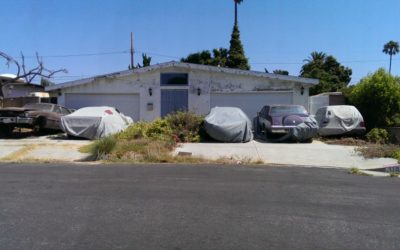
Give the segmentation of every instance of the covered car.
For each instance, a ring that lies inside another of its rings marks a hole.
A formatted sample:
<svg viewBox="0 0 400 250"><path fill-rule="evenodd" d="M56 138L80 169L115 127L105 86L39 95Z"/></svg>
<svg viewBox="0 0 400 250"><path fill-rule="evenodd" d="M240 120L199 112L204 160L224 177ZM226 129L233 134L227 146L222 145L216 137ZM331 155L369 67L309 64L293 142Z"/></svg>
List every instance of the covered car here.
<svg viewBox="0 0 400 250"><path fill-rule="evenodd" d="M45 130L61 130L60 125L60 121L62 116L70 114L72 112L66 108L56 104L46 103L30 103L20 107L12 107L4 108L0 109L0 132L8 134L12 132L15 127L24 128L29 128L33 129L36 133L42 132Z"/></svg>
<svg viewBox="0 0 400 250"><path fill-rule="evenodd" d="M322 136L349 135L362 135L366 133L366 130L364 120L361 114L356 107L348 105L333 105L319 108L316 113L315 118L319 124L319 134Z"/></svg>
<svg viewBox="0 0 400 250"><path fill-rule="evenodd" d="M300 105L290 105L278 104L276 105L267 105L262 108L258 114L256 122L258 127L259 132L263 131L267 139L276 141L293 140L301 142L304 141L312 141L312 139L318 132L318 123L312 118L304 107Z"/></svg>
<svg viewBox="0 0 400 250"><path fill-rule="evenodd" d="M210 137L218 141L225 142L248 142L253 139L252 126L250 119L247 116L241 109L234 107L213 107L210 112L205 118L204 126L205 130Z"/></svg>
<svg viewBox="0 0 400 250"><path fill-rule="evenodd" d="M103 107L90 107L82 108L76 111L69 115L65 116L61 118L61 127L64 132L71 136L84 138L91 139L96 139L108 136L119 132L123 130L133 122L131 118L126 116L113 107L101 106Z"/></svg>

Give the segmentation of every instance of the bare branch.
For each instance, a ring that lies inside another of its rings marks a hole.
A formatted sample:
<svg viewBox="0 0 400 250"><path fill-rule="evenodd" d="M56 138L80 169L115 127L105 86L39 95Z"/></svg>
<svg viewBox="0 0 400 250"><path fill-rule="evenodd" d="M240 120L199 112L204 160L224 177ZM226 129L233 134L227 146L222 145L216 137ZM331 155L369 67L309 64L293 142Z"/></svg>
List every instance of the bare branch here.
<svg viewBox="0 0 400 250"><path fill-rule="evenodd" d="M28 71L25 62L25 57L21 51L21 62L19 62L12 57L3 52L0 51L0 58L6 59L6 64L9 68L12 63L17 67L17 73L15 78L10 79L5 82L7 84L11 82L14 82L20 79L24 79L26 83L31 83L38 76L46 78L52 78L55 74L60 73L68 73L66 69L51 70L44 67L44 64L42 59L37 52L35 53L37 64L37 66L29 70Z"/></svg>
<svg viewBox="0 0 400 250"><path fill-rule="evenodd" d="M8 80L11 81L15 81L19 79L19 77L18 77L20 73L21 68L19 63L13 58L5 53L0 51L0 57L4 58L6 61L7 68L8 66L9 68L11 63L16 65L17 67L17 75L15 78Z"/></svg>

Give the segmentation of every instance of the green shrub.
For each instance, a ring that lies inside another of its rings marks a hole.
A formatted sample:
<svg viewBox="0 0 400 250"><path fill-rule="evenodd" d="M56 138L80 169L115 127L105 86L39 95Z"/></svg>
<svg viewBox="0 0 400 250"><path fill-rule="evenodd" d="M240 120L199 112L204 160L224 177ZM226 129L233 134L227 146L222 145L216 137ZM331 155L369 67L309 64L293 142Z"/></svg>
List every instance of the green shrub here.
<svg viewBox="0 0 400 250"><path fill-rule="evenodd" d="M167 119L158 119L148 124L149 125L146 132L146 137L148 138L165 141L172 140L172 130L169 124L166 120Z"/></svg>
<svg viewBox="0 0 400 250"><path fill-rule="evenodd" d="M399 163L400 161L400 149L397 149L393 151L391 155L391 158L397 159Z"/></svg>
<svg viewBox="0 0 400 250"><path fill-rule="evenodd" d="M117 143L117 139L113 136L109 136L98 140L93 143L91 148L90 151L91 155L97 159L101 159L112 152L115 147Z"/></svg>
<svg viewBox="0 0 400 250"><path fill-rule="evenodd" d="M190 112L177 112L167 116L165 119L169 125L171 129L172 135L176 142L199 142L201 138L200 137L200 131L204 121L203 117Z"/></svg>
<svg viewBox="0 0 400 250"><path fill-rule="evenodd" d="M127 139L125 140L132 139L138 139L146 137L146 134L149 127L149 123L147 122L136 122L123 131L117 134L116 137L119 139Z"/></svg>
<svg viewBox="0 0 400 250"><path fill-rule="evenodd" d="M391 120L391 124L389 125L397 127L400 126L400 113L398 113L394 115Z"/></svg>
<svg viewBox="0 0 400 250"><path fill-rule="evenodd" d="M366 135L367 140L370 142L381 144L384 144L389 142L389 134L386 129L374 128Z"/></svg>
<svg viewBox="0 0 400 250"><path fill-rule="evenodd" d="M200 133L203 121L203 118L193 113L182 112L178 112L167 116L165 119L158 119L151 122L138 122L133 124L123 131L113 136L107 137L96 141L91 144L88 150L96 159L106 159L112 161L124 161L128 160L138 162L173 162L175 158L170 154L177 142L196 142L200 141Z"/></svg>
<svg viewBox="0 0 400 250"><path fill-rule="evenodd" d="M394 123L393 119L396 114L400 113L400 77L395 77L391 75L383 69L379 69L378 71L362 79L352 90L349 97L351 102L359 109L365 120L368 129L379 127L392 126Z"/></svg>

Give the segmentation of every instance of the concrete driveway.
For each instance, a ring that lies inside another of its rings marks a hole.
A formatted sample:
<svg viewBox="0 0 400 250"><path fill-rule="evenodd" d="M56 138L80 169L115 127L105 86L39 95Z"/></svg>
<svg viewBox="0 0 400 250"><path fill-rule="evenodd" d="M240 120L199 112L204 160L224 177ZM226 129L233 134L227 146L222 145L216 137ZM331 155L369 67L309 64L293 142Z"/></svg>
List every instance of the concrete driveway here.
<svg viewBox="0 0 400 250"><path fill-rule="evenodd" d="M397 163L397 159L385 158L365 159L356 153L354 146L329 145L319 141L315 141L312 143L269 143L256 141L252 141L248 143L189 143L183 144L176 149L175 153L184 152L190 153L194 156L202 157L210 159L217 159L226 157L239 160L251 160L255 161L260 160L267 164L301 165L308 166L328 167L349 168L369 169L381 167L384 165Z"/></svg>
<svg viewBox="0 0 400 250"><path fill-rule="evenodd" d="M183 144L175 150L175 154L182 152L190 153L194 156L215 160L222 158L227 158L239 161L256 161L260 160L267 164L300 165L308 166L327 167L350 168L369 169L381 167L387 164L393 164L398 162L394 159L388 158L366 159L356 153L354 146L329 145L318 141L311 143L269 143L256 141L252 141L248 143L191 143ZM7 162L75 162L86 161L89 155L79 152L79 148L92 142L88 140L71 140L66 138L64 134L37 137L32 137L13 139L0 139L0 161Z"/></svg>
<svg viewBox="0 0 400 250"><path fill-rule="evenodd" d="M90 143L90 140L71 140L62 134L55 135L36 137L34 136L23 138L0 139L0 161L7 162L24 162L28 161L49 162L71 162L82 161L86 159L89 155L79 152L79 148Z"/></svg>

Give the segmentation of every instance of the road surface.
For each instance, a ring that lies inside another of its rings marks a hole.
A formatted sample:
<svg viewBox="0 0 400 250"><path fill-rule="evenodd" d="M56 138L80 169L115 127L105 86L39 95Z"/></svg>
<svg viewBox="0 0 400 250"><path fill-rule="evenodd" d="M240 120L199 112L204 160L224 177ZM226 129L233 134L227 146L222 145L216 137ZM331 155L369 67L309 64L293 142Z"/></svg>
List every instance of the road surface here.
<svg viewBox="0 0 400 250"><path fill-rule="evenodd" d="M0 166L0 249L221 249L400 249L400 178L380 178L350 175L344 170L290 167L203 166L141 165L82 166L74 165L4 165Z"/></svg>

